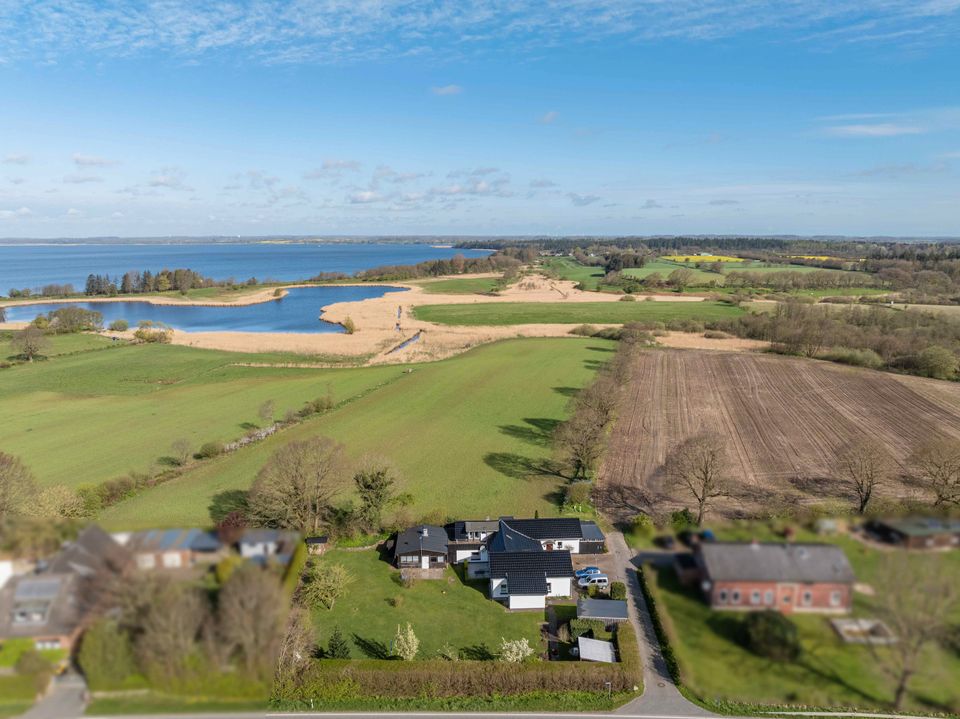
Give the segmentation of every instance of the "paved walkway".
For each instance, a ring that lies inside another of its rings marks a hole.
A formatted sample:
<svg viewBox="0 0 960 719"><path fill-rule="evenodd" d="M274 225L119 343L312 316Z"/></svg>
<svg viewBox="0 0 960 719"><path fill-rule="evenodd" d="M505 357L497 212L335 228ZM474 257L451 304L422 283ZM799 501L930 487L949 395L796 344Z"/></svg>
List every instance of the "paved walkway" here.
<svg viewBox="0 0 960 719"><path fill-rule="evenodd" d="M706 717L716 716L688 700L682 696L673 681L661 652L648 607L640 587L639 580L635 571L634 553L628 547L621 533L611 531L607 536L607 546L614 559L617 568L616 578L626 582L628 593L628 610L631 622L637 635L639 650L643 667L644 692L641 697L630 702L617 710L617 714L632 715L663 716Z"/></svg>
<svg viewBox="0 0 960 719"><path fill-rule="evenodd" d="M21 716L21 719L76 719L83 716L85 711L87 688L83 677L75 672L69 671L62 675L55 677L51 688L47 695Z"/></svg>

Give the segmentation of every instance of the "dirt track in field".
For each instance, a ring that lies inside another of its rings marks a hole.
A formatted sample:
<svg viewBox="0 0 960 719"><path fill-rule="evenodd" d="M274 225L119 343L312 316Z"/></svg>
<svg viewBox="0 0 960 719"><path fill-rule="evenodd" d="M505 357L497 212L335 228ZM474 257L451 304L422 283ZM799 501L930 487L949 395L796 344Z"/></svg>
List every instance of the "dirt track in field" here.
<svg viewBox="0 0 960 719"><path fill-rule="evenodd" d="M848 495L833 477L836 450L849 440L869 436L883 443L901 464L917 444L937 435L960 437L960 385L847 367L830 363L760 354L667 349L639 351L632 361L630 384L613 431L600 479L608 511L615 516L629 516L640 510L660 512L682 506L683 495L673 495L666 489L661 467L670 448L699 431L716 431L728 439L739 496L717 502L717 512L729 516L751 515L782 503L837 499ZM911 495L913 490L899 482L881 493L889 497Z"/></svg>

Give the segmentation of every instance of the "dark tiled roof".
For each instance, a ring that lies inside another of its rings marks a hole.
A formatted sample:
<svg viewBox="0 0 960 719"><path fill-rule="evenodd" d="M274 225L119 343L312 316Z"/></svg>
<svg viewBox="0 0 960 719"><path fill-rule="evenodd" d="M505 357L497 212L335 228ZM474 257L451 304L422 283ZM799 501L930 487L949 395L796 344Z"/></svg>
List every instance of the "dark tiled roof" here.
<svg viewBox="0 0 960 719"><path fill-rule="evenodd" d="M507 524L505 520L500 520L498 530L490 542L489 553L518 552L543 552L541 543Z"/></svg>
<svg viewBox="0 0 960 719"><path fill-rule="evenodd" d="M83 610L76 596L81 578L76 574L60 574L44 573L39 575L27 575L11 578L0 592L0 638L24 638L73 634L83 619ZM18 607L29 607L44 617L36 622L13 623L14 610Z"/></svg>
<svg viewBox="0 0 960 719"><path fill-rule="evenodd" d="M502 578L506 577L512 582L513 578L525 575L529 575L545 577L573 577L573 568L570 554L567 550L547 552L542 550L538 552L506 552L490 554L490 577L495 578Z"/></svg>
<svg viewBox="0 0 960 719"><path fill-rule="evenodd" d="M829 544L737 543L703 543L698 548L699 556L709 578L714 581L748 581L852 583L856 577L842 548Z"/></svg>
<svg viewBox="0 0 960 719"><path fill-rule="evenodd" d="M437 553L446 553L448 541L446 530L442 527L431 525L419 525L408 529L398 535L395 550L395 555L414 553L418 553L422 550Z"/></svg>
<svg viewBox="0 0 960 719"><path fill-rule="evenodd" d="M534 575L525 575L513 576L507 577L508 593L511 595L530 595L539 596L548 594L548 589L546 577Z"/></svg>
<svg viewBox="0 0 960 719"><path fill-rule="evenodd" d="M546 518L524 519L504 518L503 520L513 529L531 538L538 540L561 539L581 539L582 535L580 520L576 518Z"/></svg>
<svg viewBox="0 0 960 719"><path fill-rule="evenodd" d="M605 540L605 536L595 522L581 520L580 524L581 526L582 537L584 541L597 542L601 542Z"/></svg>
<svg viewBox="0 0 960 719"><path fill-rule="evenodd" d="M267 528L252 528L244 531L239 542L243 544L278 543L276 544L291 543L296 541L296 534L292 531Z"/></svg>
<svg viewBox="0 0 960 719"><path fill-rule="evenodd" d="M628 619L628 611L626 601L616 600L604 600L600 599L580 598L577 603L577 618L586 618L624 620Z"/></svg>
<svg viewBox="0 0 960 719"><path fill-rule="evenodd" d="M220 549L221 543L214 533L192 527L191 529L169 529L147 530L135 533L131 537L127 545L133 552L195 551L200 552L214 552ZM247 530L244 536L250 532L259 530ZM277 531L275 530L261 530L265 531Z"/></svg>
<svg viewBox="0 0 960 719"><path fill-rule="evenodd" d="M76 540L67 544L49 561L46 571L53 573L73 573L89 576L105 571L121 571L130 561L130 553L97 525L90 525L80 532Z"/></svg>
<svg viewBox="0 0 960 719"><path fill-rule="evenodd" d="M881 520L876 523L888 527L910 537L926 537L944 534L960 533L960 519L921 517L908 517L903 519Z"/></svg>

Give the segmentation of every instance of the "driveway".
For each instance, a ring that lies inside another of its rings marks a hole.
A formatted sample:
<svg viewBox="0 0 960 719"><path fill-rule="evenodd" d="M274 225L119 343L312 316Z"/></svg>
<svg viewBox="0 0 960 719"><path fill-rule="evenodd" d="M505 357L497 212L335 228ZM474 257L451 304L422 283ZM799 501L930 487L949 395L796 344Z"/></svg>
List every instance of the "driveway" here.
<svg viewBox="0 0 960 719"><path fill-rule="evenodd" d="M82 676L71 670L53 679L52 686L46 696L22 715L20 719L76 719L84 715L86 705L87 687Z"/></svg>

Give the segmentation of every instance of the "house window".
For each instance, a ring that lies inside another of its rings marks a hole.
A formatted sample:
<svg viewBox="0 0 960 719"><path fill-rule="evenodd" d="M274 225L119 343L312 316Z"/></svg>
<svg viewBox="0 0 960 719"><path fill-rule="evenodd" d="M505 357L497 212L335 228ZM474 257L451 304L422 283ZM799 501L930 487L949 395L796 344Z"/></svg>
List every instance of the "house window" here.
<svg viewBox="0 0 960 719"><path fill-rule="evenodd" d="M841 605L842 597L842 592L838 590L832 590L830 596L830 605L833 607L838 607Z"/></svg>
<svg viewBox="0 0 960 719"><path fill-rule="evenodd" d="M772 605L774 602L774 590L766 590L764 597L764 603L767 605Z"/></svg>
<svg viewBox="0 0 960 719"><path fill-rule="evenodd" d="M556 548L558 549L562 549L563 547L563 542L561 541L557 541L556 544Z"/></svg>
<svg viewBox="0 0 960 719"><path fill-rule="evenodd" d="M733 590L732 595L732 604L739 604L741 600L741 594L739 590Z"/></svg>
<svg viewBox="0 0 960 719"><path fill-rule="evenodd" d="M727 590L723 589L719 591L718 599L719 603L723 604L727 603L728 598L728 594Z"/></svg>
<svg viewBox="0 0 960 719"><path fill-rule="evenodd" d="M165 568L178 568L182 566L182 558L179 552L168 552L163 555L162 561Z"/></svg>
<svg viewBox="0 0 960 719"><path fill-rule="evenodd" d="M802 602L804 606L810 606L813 600L813 596L811 591L808 590L803 592L802 598Z"/></svg>
<svg viewBox="0 0 960 719"><path fill-rule="evenodd" d="M751 593L751 597L750 601L752 605L760 605L761 594L759 590L753 590Z"/></svg>
<svg viewBox="0 0 960 719"><path fill-rule="evenodd" d="M548 596L552 594L553 589L552 588L552 583L548 580L546 584L547 590L547 592L546 592Z"/></svg>
<svg viewBox="0 0 960 719"><path fill-rule="evenodd" d="M505 595L509 593L508 584L506 580L504 580L499 586L499 590L501 594Z"/></svg>

